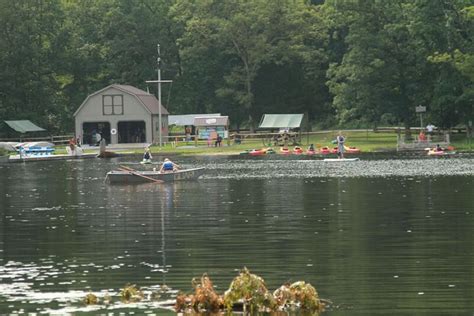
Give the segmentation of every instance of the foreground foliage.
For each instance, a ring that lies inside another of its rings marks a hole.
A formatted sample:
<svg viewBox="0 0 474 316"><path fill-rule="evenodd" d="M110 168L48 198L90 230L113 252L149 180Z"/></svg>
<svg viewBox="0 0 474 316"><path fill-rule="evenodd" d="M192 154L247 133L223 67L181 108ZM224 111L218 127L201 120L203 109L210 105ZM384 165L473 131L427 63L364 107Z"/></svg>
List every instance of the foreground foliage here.
<svg viewBox="0 0 474 316"><path fill-rule="evenodd" d="M263 279L257 275L253 274L245 267L233 280L230 285L228 290L221 296L216 293L209 277L205 273L201 278L199 283L193 282L195 294L179 294L176 299L175 311L185 313L199 313L223 311L229 312L241 309L244 313L288 311L291 310L299 310L311 313L316 314L323 310L324 305L321 301L315 288L310 284L303 281L283 285L273 293L269 292Z"/></svg>

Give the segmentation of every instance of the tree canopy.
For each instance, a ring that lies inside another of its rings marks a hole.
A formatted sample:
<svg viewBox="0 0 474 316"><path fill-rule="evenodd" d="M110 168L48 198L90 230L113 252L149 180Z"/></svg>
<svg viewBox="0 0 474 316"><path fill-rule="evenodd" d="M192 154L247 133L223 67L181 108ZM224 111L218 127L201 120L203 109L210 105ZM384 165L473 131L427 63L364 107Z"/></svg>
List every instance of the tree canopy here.
<svg viewBox="0 0 474 316"><path fill-rule="evenodd" d="M156 93L156 86L146 86L145 81L156 78L157 43L161 46L162 76L174 82L163 87L162 102L172 114L216 112L231 116L234 128L245 127L254 128L263 113L305 113L313 124L323 127L336 125L350 127L398 124L409 127L417 124L415 106L426 105L428 118L436 126L450 127L473 120L474 91L474 0L433 1L429 0L395 0L391 1L363 0L292 1L286 0L223 1L219 0L88 0L80 1L58 0L2 0L0 5L0 119L30 119L54 132L69 132L73 130L73 113L88 95L112 83L127 84Z"/></svg>

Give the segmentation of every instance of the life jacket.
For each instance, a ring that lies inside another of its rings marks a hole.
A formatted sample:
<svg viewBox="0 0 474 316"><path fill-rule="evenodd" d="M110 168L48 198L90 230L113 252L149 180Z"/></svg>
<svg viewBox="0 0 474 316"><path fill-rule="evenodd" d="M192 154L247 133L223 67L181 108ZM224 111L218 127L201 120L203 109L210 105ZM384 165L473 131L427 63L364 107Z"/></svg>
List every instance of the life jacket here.
<svg viewBox="0 0 474 316"><path fill-rule="evenodd" d="M163 166L163 170L170 171L168 170L173 170L173 163L169 161L168 162L164 162Z"/></svg>
<svg viewBox="0 0 474 316"><path fill-rule="evenodd" d="M150 159L150 153L148 152L147 151L144 155L143 159L148 160Z"/></svg>

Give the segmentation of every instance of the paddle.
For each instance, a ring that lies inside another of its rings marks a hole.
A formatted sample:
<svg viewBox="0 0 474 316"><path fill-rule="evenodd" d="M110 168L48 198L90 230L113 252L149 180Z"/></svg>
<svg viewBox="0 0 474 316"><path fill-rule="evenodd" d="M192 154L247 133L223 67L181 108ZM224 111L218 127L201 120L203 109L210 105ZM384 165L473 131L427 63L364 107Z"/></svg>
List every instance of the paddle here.
<svg viewBox="0 0 474 316"><path fill-rule="evenodd" d="M161 180L152 178L139 173L135 170L131 168L121 165L119 169L119 170L126 171L127 171L132 174L136 176L138 176L153 182L158 183L162 183L165 181Z"/></svg>

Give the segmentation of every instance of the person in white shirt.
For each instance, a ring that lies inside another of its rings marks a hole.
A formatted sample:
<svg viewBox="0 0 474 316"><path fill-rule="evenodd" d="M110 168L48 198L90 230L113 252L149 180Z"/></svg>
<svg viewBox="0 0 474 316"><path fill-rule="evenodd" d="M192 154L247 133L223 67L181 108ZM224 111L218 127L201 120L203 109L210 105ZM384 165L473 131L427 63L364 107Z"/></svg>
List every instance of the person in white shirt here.
<svg viewBox="0 0 474 316"><path fill-rule="evenodd" d="M427 133L431 135L432 135L434 130L436 127L434 125L430 124L429 123L426 127Z"/></svg>

